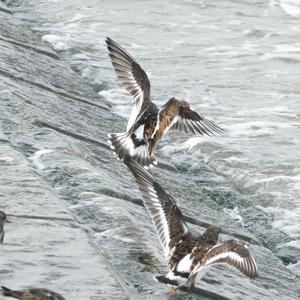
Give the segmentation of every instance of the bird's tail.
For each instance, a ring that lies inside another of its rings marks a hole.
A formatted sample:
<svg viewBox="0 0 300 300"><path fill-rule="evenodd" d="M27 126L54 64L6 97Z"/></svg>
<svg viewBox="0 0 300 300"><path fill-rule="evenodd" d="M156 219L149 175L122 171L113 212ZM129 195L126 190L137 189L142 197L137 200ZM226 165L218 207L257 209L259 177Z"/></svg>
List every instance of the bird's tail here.
<svg viewBox="0 0 300 300"><path fill-rule="evenodd" d="M111 145L111 147L121 161L125 156L131 156L135 160L141 165L145 167L152 165L156 165L157 163L155 156L153 154L149 154L149 147L148 143L136 145L130 133L124 132L126 133L113 133L108 135L109 139L108 141Z"/></svg>
<svg viewBox="0 0 300 300"><path fill-rule="evenodd" d="M18 299L22 299L22 297L23 293L20 291L18 291L12 290L6 287L2 286L1 289L2 287L2 293L4 296L8 296L13 297Z"/></svg>
<svg viewBox="0 0 300 300"><path fill-rule="evenodd" d="M161 283L166 284L173 286L179 286L179 284L178 280L168 278L167 276L163 275L158 275L160 276L155 276L155 280Z"/></svg>

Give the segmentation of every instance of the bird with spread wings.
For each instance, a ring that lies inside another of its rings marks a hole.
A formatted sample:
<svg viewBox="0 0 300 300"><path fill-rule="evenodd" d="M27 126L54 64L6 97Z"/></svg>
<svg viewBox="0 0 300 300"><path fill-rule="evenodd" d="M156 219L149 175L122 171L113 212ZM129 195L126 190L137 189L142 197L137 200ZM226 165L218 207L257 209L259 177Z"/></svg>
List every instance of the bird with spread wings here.
<svg viewBox="0 0 300 300"><path fill-rule="evenodd" d="M210 135L223 134L224 130L199 114L190 107L189 103L181 99L174 97L165 103L160 109L151 101L150 92L150 82L146 73L133 57L118 44L110 38L106 38L106 42L112 64L117 76L127 90L133 98L133 108L127 124L126 132L108 134L111 147L117 155L119 159L123 159L127 155L132 157L143 166L149 166L157 163L154 153L155 147L157 143L169 129L188 133L204 135Z"/></svg>
<svg viewBox="0 0 300 300"><path fill-rule="evenodd" d="M233 239L225 241L221 243L217 243L220 230L215 227L208 227L201 237L195 237L190 231L186 223L184 222L182 214L173 197L168 194L153 178L149 173L134 160L128 156L123 160L133 175L140 191L142 195L143 202L151 217L158 235L159 239L170 268L170 272L165 276L158 277L162 282L177 286L185 278L184 287L189 290L194 287L197 274L209 266L217 264L226 264L234 267L251 279L257 278L257 266L254 257L250 254L247 244L241 241Z"/></svg>

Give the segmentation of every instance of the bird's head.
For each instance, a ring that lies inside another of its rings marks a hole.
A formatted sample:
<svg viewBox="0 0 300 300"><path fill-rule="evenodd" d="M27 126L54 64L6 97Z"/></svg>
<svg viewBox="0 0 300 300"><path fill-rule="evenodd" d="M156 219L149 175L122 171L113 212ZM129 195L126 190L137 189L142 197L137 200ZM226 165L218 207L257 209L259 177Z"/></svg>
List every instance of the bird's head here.
<svg viewBox="0 0 300 300"><path fill-rule="evenodd" d="M175 103L180 104L187 107L191 106L189 104L189 103L181 98L175 97L173 97L169 99L169 103Z"/></svg>
<svg viewBox="0 0 300 300"><path fill-rule="evenodd" d="M210 225L202 235L201 239L206 241L209 242L217 242L219 233L221 232L220 228L211 226Z"/></svg>

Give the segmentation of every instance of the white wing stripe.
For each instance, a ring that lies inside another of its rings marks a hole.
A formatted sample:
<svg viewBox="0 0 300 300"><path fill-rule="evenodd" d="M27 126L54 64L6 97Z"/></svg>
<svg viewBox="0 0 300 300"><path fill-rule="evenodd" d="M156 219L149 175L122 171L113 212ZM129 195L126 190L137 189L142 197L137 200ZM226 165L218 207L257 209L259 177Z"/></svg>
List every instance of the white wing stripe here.
<svg viewBox="0 0 300 300"><path fill-rule="evenodd" d="M127 126L126 131L129 131L130 129L133 125L134 124L137 117L141 109L142 105L142 101L138 101L140 102L135 102L137 103L133 106L132 110Z"/></svg>
<svg viewBox="0 0 300 300"><path fill-rule="evenodd" d="M169 246L170 240L170 234L167 220L159 200L155 191L152 187L147 184L148 191L148 195L150 196L152 201L147 201L146 206L152 218L156 228L156 230L159 236L161 244L163 248L166 258L169 258L170 252ZM153 210L154 208L155 212Z"/></svg>
<svg viewBox="0 0 300 300"><path fill-rule="evenodd" d="M221 259L229 258L240 263L244 263L244 259L236 253L234 252L223 252L225 253L221 253L211 258L205 262L205 265L208 265L213 263ZM208 252L209 253L211 250Z"/></svg>
<svg viewBox="0 0 300 300"><path fill-rule="evenodd" d="M251 261L255 272L256 269L257 271L257 265L255 259L254 260L251 256Z"/></svg>
<svg viewBox="0 0 300 300"><path fill-rule="evenodd" d="M154 137L156 133L160 128L160 113L162 109L160 109L160 111L158 113L157 120L157 124L154 131L152 135L152 139ZM166 134L169 129L177 122L178 118L178 116L175 116L175 117L169 125L169 126L166 127L163 134Z"/></svg>

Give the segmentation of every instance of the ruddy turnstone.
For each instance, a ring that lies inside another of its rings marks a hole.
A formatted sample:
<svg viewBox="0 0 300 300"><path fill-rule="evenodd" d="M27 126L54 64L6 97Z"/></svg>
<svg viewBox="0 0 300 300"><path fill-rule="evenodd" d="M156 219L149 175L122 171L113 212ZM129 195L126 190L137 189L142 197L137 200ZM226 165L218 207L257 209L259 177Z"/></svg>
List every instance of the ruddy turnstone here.
<svg viewBox="0 0 300 300"><path fill-rule="evenodd" d="M7 219L6 214L2 211L0 211L0 243L3 243L4 235L4 225L7 221Z"/></svg>
<svg viewBox="0 0 300 300"><path fill-rule="evenodd" d="M2 286L2 295L7 296L23 300L66 300L64 297L55 292L51 291L47 289L35 288L18 291L16 290L12 290Z"/></svg>
<svg viewBox="0 0 300 300"><path fill-rule="evenodd" d="M257 277L257 268L255 260L251 255L246 244L241 241L232 239L221 243L217 243L219 233L219 229L212 227L208 227L204 233L199 237L193 236L183 219L182 214L173 197L168 194L152 177L148 172L135 161L131 157L127 156L123 161L128 166L134 177L142 196L144 205L148 211L154 224L166 258L170 267L170 272L165 276L156 277L161 281L177 286L183 278L187 279L183 287L189 290L194 287L197 274L202 271L207 267L214 264L220 264L225 263L236 268L251 279Z"/></svg>
<svg viewBox="0 0 300 300"><path fill-rule="evenodd" d="M122 47L111 39L106 39L107 46L113 67L118 77L133 98L134 102L133 108L127 125L126 132L108 134L112 148L120 159L124 158L127 155L131 156L142 165L146 166L157 163L153 153L157 143L169 129L203 135L208 135L223 134L223 129L216 125L199 114L190 107L189 103L181 99L173 97L163 105L160 109L151 101L150 94L150 82L146 73L130 54L125 51Z"/></svg>

